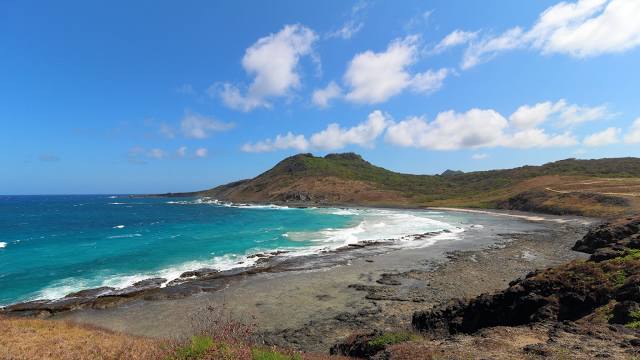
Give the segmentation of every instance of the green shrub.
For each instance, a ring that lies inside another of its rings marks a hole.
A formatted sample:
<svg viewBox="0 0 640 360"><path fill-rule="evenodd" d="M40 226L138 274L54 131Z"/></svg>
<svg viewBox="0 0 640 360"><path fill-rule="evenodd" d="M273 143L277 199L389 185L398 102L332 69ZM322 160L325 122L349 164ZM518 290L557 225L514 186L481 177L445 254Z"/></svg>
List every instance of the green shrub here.
<svg viewBox="0 0 640 360"><path fill-rule="evenodd" d="M193 336L191 340L190 344L184 346L178 349L173 359L178 360L186 360L197 359L207 352L214 344L214 342L212 338L204 336Z"/></svg>
<svg viewBox="0 0 640 360"><path fill-rule="evenodd" d="M299 354L292 355L294 356L283 354L275 350L264 348L253 348L251 352L252 352L252 359L255 360L303 360Z"/></svg>

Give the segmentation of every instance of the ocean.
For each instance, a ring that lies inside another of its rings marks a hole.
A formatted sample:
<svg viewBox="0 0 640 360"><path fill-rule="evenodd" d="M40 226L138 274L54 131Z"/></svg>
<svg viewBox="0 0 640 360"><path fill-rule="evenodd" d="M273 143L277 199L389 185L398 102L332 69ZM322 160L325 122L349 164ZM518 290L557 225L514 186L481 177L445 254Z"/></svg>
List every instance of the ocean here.
<svg viewBox="0 0 640 360"><path fill-rule="evenodd" d="M222 203L212 199L184 198L136 198L114 195L75 195L71 196L0 196L0 306L35 299L56 299L74 291L102 286L121 288L150 277L177 278L184 271L208 267L223 270L251 265L255 259L247 255L285 249L287 257L334 249L365 240L395 239L395 246L425 247L437 241L453 241L466 226L463 213L382 209L295 208L270 205L255 205ZM439 235L419 240L412 239L411 235L446 230Z"/></svg>

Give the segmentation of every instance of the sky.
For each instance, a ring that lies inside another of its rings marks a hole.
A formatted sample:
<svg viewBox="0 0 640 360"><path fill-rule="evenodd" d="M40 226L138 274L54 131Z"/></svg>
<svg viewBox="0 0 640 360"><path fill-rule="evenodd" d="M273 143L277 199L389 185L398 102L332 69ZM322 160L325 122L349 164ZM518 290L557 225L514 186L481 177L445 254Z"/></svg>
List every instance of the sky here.
<svg viewBox="0 0 640 360"><path fill-rule="evenodd" d="M376 165L404 173L435 174L448 169L471 171L541 164L559 159L640 156L640 0L432 1L425 0L287 1L50 1L10 0L0 3L0 194L119 194L201 190L235 180L254 177L287 156L306 151L316 155L352 151Z"/></svg>

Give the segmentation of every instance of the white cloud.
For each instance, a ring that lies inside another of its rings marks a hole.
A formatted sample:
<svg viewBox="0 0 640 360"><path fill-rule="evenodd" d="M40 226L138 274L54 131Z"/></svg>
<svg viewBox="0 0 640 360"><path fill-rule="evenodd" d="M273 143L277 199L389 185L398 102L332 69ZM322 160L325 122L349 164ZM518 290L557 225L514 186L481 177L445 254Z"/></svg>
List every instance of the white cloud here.
<svg viewBox="0 0 640 360"><path fill-rule="evenodd" d="M624 139L625 143L632 144L636 144L640 143L640 118L639 116L632 124L629 130L625 135Z"/></svg>
<svg viewBox="0 0 640 360"><path fill-rule="evenodd" d="M551 115L559 110L561 99L558 103L553 103L549 101L538 103L532 106L524 105L518 108L509 118L513 125L519 128L529 128L537 126L548 120Z"/></svg>
<svg viewBox="0 0 640 360"><path fill-rule="evenodd" d="M310 141L313 147L318 149L329 150L339 149L351 144L358 145L364 147L372 147L375 139L383 133L389 122L385 115L381 111L377 110L369 114L367 121L347 129L342 128L336 123L331 124L324 130L311 136Z"/></svg>
<svg viewBox="0 0 640 360"><path fill-rule="evenodd" d="M503 132L508 127L508 121L501 115L494 110L472 109L464 113L458 113L454 111L439 112L434 121L429 123L423 118L413 118L391 125L388 130L386 140L392 144L440 150L453 150L463 148L476 148L494 146L500 142Z"/></svg>
<svg viewBox="0 0 640 360"><path fill-rule="evenodd" d="M364 24L363 22L359 22L352 20L345 22L341 28L326 35L327 38L341 38L347 40L351 38L363 28Z"/></svg>
<svg viewBox="0 0 640 360"><path fill-rule="evenodd" d="M544 129L536 128L531 128L504 135L500 145L505 147L526 149L527 148L564 147L576 145L579 143L574 136L569 132L558 134L554 134L550 135L546 133Z"/></svg>
<svg viewBox="0 0 640 360"><path fill-rule="evenodd" d="M320 89L316 89L313 93L312 97L312 101L317 107L324 108L328 107L329 103L332 99L340 97L342 93L342 89L333 80L324 88Z"/></svg>
<svg viewBox="0 0 640 360"><path fill-rule="evenodd" d="M584 145L591 147L595 147L608 145L620 142L619 141L619 135L621 131L620 129L611 127L599 132L595 133L588 136L583 141Z"/></svg>
<svg viewBox="0 0 640 360"><path fill-rule="evenodd" d="M195 154L195 156L199 158L203 158L207 156L208 152L209 151L205 148L201 147L201 148L196 149Z"/></svg>
<svg viewBox="0 0 640 360"><path fill-rule="evenodd" d="M421 93L430 93L434 92L438 90L442 87L444 79L449 75L450 71L445 68L435 71L429 70L426 72L416 74L412 80L411 84L411 88L416 92Z"/></svg>
<svg viewBox="0 0 640 360"><path fill-rule="evenodd" d="M408 87L412 87L415 91L430 92L437 90L442 84L442 80L447 76L448 72L444 69L434 72L429 71L415 75L411 75L408 68L417 61L418 47L418 36L409 36L402 39L393 40L384 52L375 53L370 50L355 55L349 64L343 79L350 89L345 98L351 102L373 104L383 102L392 97L399 94Z"/></svg>
<svg viewBox="0 0 640 360"><path fill-rule="evenodd" d="M182 158L186 156L188 148L185 146L180 146L176 151L177 156Z"/></svg>
<svg viewBox="0 0 640 360"><path fill-rule="evenodd" d="M190 112L186 112L182 119L180 124L182 132L185 137L199 139L204 139L210 136L211 133L229 130L234 127L234 123L227 123L219 121L213 118L196 113Z"/></svg>
<svg viewBox="0 0 640 360"><path fill-rule="evenodd" d="M556 102L549 101L538 103L534 105L524 105L520 107L511 115L509 119L514 126L521 129L526 129L538 126L547 121L554 119L558 121L558 125L563 126L573 126L584 122L611 118L614 114L609 111L606 105L594 106L596 107L581 106L574 104L569 104L563 99Z"/></svg>
<svg viewBox="0 0 640 360"><path fill-rule="evenodd" d="M577 57L586 57L609 53L621 52L640 45L640 23L638 19L640 15L640 2L636 0L581 0L575 3L562 2L545 10L541 15L538 21L527 35L527 39L532 39L534 47L540 49L544 53L562 53Z"/></svg>
<svg viewBox="0 0 640 360"><path fill-rule="evenodd" d="M367 121L350 128L343 128L335 123L328 125L326 129L311 135L309 140L303 135L296 135L290 132L285 135L277 135L275 139L268 139L253 143L248 143L242 146L241 150L247 152L267 152L279 150L293 149L299 151L305 151L311 148L325 150L333 150L342 148L348 145L357 145L368 148L373 147L375 141L384 131L387 126L390 122L384 114L380 111L376 110L369 114Z"/></svg>
<svg viewBox="0 0 640 360"><path fill-rule="evenodd" d="M489 157L489 155L485 153L475 153L477 154L473 154L471 158L474 160L481 160L485 159Z"/></svg>
<svg viewBox="0 0 640 360"><path fill-rule="evenodd" d="M585 122L609 118L615 115L609 111L605 105L591 107L579 106L574 104L572 105L567 105L561 110L560 117L562 121L562 125L567 126L576 125Z"/></svg>
<svg viewBox="0 0 640 360"><path fill-rule="evenodd" d="M294 149L298 151L307 151L309 144L304 135L296 135L290 132L285 135L277 135L274 140L270 139L263 140L256 143L247 143L242 146L241 150L245 152L267 152L281 150Z"/></svg>
<svg viewBox="0 0 640 360"><path fill-rule="evenodd" d="M462 68L467 69L492 58L501 52L521 47L528 47L538 50L544 54L560 53L580 58L590 57L608 53L618 53L640 46L640 2L636 0L580 0L576 2L561 2L546 9L539 17L537 21L530 30L525 32L519 27L512 28L502 34L495 37L488 37L477 43L472 43L467 50L463 59Z"/></svg>
<svg viewBox="0 0 640 360"><path fill-rule="evenodd" d="M491 109L472 109L464 113L449 111L439 113L433 121L429 123L424 117L413 117L393 124L387 129L386 140L392 144L405 147L414 147L438 150L455 150L465 148L475 149L492 147L525 148L571 146L578 143L574 136L569 132L558 134L548 134L544 129L536 128L529 128L522 130L514 129L508 121L501 114Z"/></svg>
<svg viewBox="0 0 640 360"><path fill-rule="evenodd" d="M489 37L477 43L472 42L465 51L461 66L462 69L468 69L482 62L485 62L496 56L498 53L518 48L523 46L522 37L523 32L521 28L515 27L496 37Z"/></svg>
<svg viewBox="0 0 640 360"><path fill-rule="evenodd" d="M317 38L316 34L310 29L300 25L286 25L280 32L263 37L247 49L242 60L242 65L246 72L254 76L253 81L244 95L237 86L228 83L224 84L221 94L223 101L227 106L244 111L250 111L257 107L269 107L268 98L288 95L290 90L300 86L300 76L297 71L297 66L301 57L312 53L312 46Z"/></svg>
<svg viewBox="0 0 640 360"><path fill-rule="evenodd" d="M436 53L440 53L450 48L461 45L465 44L473 40L478 36L478 32L473 32L465 31L457 29L452 32L446 36L434 47L433 52Z"/></svg>

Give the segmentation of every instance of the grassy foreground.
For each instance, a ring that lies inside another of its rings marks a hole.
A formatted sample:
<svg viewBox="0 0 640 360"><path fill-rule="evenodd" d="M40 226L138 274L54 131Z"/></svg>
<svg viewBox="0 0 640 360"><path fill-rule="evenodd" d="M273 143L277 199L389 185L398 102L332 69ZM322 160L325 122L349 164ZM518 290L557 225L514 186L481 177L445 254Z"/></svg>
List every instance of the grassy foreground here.
<svg viewBox="0 0 640 360"><path fill-rule="evenodd" d="M133 336L88 326L62 321L25 318L0 318L0 360L32 360L47 359L70 360L81 359L126 360L154 360L158 359L175 360L203 360L213 359L236 360L315 360L329 359L329 356L306 354L284 349L256 346L242 340L222 339L211 336L196 336L184 342L160 340ZM337 356L330 359L339 359Z"/></svg>

